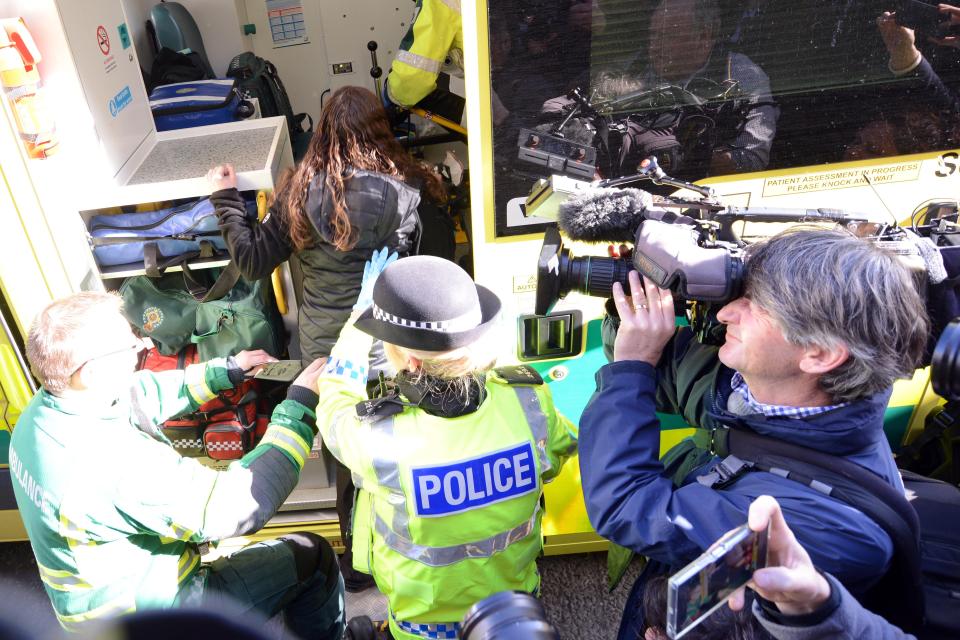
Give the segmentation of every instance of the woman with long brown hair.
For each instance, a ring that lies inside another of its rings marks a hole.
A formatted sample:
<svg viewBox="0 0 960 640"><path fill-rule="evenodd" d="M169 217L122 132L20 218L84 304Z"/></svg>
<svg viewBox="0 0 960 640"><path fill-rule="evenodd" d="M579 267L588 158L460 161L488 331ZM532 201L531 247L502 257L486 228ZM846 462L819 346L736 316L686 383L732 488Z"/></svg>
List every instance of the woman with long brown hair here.
<svg viewBox="0 0 960 640"><path fill-rule="evenodd" d="M305 364L328 354L359 293L364 264L376 249L386 246L402 254L415 252L419 229L417 211L422 187L433 199L443 198L439 178L406 153L394 137L386 113L373 93L363 88L350 86L338 89L326 103L307 152L300 164L280 180L273 205L260 225L247 216L243 200L236 188L236 176L231 165L213 167L207 177L213 191L211 197L228 250L244 277L256 280L267 276L292 255L303 273L302 302L298 318L301 358Z"/></svg>
<svg viewBox="0 0 960 640"><path fill-rule="evenodd" d="M329 354L359 295L364 266L375 250L385 246L402 255L416 252L420 228L417 211L421 189L438 202L442 197L440 179L405 152L391 131L386 112L374 94L360 87L345 87L334 92L324 107L304 160L280 180L273 205L260 224L247 216L232 165L220 165L210 170L207 177L213 192L211 196L229 253L243 275L250 280L267 277L281 263L293 257L302 274L302 291L298 320L301 361L305 364ZM337 506L345 536L349 534L349 518L353 489L348 470L340 466L337 475ZM386 365L381 342L376 342L371 353L370 378L374 378ZM346 586L353 591L365 585L364 580L343 562Z"/></svg>

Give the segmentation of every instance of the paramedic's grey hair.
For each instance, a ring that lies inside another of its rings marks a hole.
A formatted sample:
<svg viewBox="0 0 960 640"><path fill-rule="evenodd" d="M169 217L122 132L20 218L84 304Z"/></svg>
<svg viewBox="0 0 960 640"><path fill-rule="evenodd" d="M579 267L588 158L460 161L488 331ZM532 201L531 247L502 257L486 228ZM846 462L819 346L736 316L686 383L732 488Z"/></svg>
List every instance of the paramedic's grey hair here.
<svg viewBox="0 0 960 640"><path fill-rule="evenodd" d="M896 378L910 377L921 359L928 335L929 327L924 305L910 271L898 258L869 241L860 239L844 231L802 228L784 232L750 247L747 253L746 296L773 316L780 326L787 341L800 346L818 345L829 349L841 343L849 350L849 360L819 378L820 387L837 401L848 401L868 396L888 388Z"/></svg>
<svg viewBox="0 0 960 640"><path fill-rule="evenodd" d="M102 349L102 341L106 338L101 320L110 316L120 316L122 301L118 295L102 292L81 292L57 300L51 303L38 314L31 325L26 346L26 354L34 375L50 393L59 393L69 386L71 376L84 361L93 355L97 349Z"/></svg>

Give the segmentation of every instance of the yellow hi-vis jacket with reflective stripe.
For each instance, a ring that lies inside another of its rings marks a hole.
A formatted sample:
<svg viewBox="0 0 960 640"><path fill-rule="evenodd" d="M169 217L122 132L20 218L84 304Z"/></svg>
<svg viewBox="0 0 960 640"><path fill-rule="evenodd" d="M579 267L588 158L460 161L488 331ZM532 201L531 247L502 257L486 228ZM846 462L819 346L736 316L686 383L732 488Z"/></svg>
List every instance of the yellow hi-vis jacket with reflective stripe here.
<svg viewBox="0 0 960 640"><path fill-rule="evenodd" d="M353 519L355 568L371 573L389 602L391 631L396 638L454 638L464 613L477 601L502 590L537 591L539 581L535 560L542 548L540 500L543 483L555 478L564 462L577 451L576 427L554 408L547 385L510 384L491 371L486 376L487 397L475 412L452 418L434 416L410 406L397 415L360 419L355 405L365 400L366 359L371 339L352 326L352 319L344 328L319 381L318 428L330 452L351 469L355 484L361 488Z"/></svg>
<svg viewBox="0 0 960 640"><path fill-rule="evenodd" d="M202 589L206 571L201 571L197 543L231 537L270 517L250 490L261 463L255 461L271 450L281 451L276 463L290 465L272 472L298 474L312 442L313 432L303 418L312 419L312 409L287 399L277 407L265 436L256 448L221 472L207 467L195 459L183 457L168 444L148 435L167 419L196 409L219 391L232 387L223 358L187 367L185 371L139 372L129 396L120 398L112 405L91 405L76 397L57 397L41 388L22 414L13 432L10 447L10 469L16 501L35 555L42 580L61 625L75 631L88 622L144 608L175 606L183 596Z"/></svg>
<svg viewBox="0 0 960 640"><path fill-rule="evenodd" d="M387 82L388 95L393 102L399 105L409 107L416 105L436 88L437 78L447 57L452 51L457 59L462 59L463 40L460 7L460 0L418 0L413 21L399 46L397 56L392 63Z"/></svg>

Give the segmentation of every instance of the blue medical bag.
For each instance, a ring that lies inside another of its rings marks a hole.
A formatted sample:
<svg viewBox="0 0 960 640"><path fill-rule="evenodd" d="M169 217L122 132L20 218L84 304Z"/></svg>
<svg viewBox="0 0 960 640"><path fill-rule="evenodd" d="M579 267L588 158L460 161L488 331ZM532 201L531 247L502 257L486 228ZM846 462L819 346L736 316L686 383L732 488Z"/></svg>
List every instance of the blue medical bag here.
<svg viewBox="0 0 960 640"><path fill-rule="evenodd" d="M155 88L151 93L149 100L157 131L163 131L230 122L251 115L248 111L241 107L241 101L237 91L235 79L215 79L213 80L200 80L163 85Z"/></svg>
<svg viewBox="0 0 960 640"><path fill-rule="evenodd" d="M87 223L96 262L102 267L144 263L145 247L152 245L147 251L159 252L159 257L168 258L199 252L205 248L226 256L226 246L217 224L217 218L214 207L208 197L174 207L148 212L93 216Z"/></svg>

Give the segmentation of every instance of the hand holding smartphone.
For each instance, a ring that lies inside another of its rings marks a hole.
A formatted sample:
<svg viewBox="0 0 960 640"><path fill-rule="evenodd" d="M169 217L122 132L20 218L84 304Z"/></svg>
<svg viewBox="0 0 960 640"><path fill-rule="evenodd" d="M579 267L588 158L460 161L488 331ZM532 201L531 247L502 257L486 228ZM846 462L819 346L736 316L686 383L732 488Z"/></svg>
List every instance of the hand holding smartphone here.
<svg viewBox="0 0 960 640"><path fill-rule="evenodd" d="M950 28L946 22L948 18L941 13L937 4L932 4L919 0L900 0L894 15L897 24L912 29L921 34L931 36L943 35Z"/></svg>
<svg viewBox="0 0 960 640"><path fill-rule="evenodd" d="M768 529L758 532L751 531L745 524L722 536L710 549L670 578L668 582L667 613L667 635L672 639L680 638L695 627L729 599L737 590L748 582L756 570L766 566Z"/></svg>

